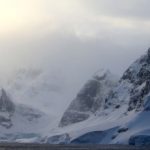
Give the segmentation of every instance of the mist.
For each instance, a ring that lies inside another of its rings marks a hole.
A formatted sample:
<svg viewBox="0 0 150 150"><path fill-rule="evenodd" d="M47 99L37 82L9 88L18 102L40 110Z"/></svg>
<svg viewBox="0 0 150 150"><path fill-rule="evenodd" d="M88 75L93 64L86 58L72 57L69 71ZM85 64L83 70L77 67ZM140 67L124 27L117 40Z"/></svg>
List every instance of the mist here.
<svg viewBox="0 0 150 150"><path fill-rule="evenodd" d="M16 83L26 88L13 97L14 101L16 101L35 106L53 115L60 115L66 108L87 80L91 78L94 73L102 68L108 70L120 76L134 60L146 52L149 46L150 33L149 29L150 25L150 19L148 6L149 2L145 0L133 1L119 2L121 1L116 0L116 4L118 7L114 9L114 1L93 0L76 0L75 2L72 0L49 0L36 1L34 0L19 2L15 0L10 10L8 6L11 0L6 0L5 8L5 16L1 16L1 18L7 17L8 19L3 21L3 27L1 24L0 49L0 61L1 87L4 87L9 90L11 94L14 92L12 87L15 83L17 71L21 69L27 70L40 70L39 77L34 79L34 82L38 84L47 82L50 86L43 96L43 97L33 96L30 101L30 96L25 96L26 92L31 90L32 85L36 88L36 84L30 84L32 79L25 77L22 80L18 79ZM40 89L36 89L37 95L42 95ZM15 9L18 5L20 9ZM19 21L16 21L17 17ZM8 9L6 14L6 9Z"/></svg>

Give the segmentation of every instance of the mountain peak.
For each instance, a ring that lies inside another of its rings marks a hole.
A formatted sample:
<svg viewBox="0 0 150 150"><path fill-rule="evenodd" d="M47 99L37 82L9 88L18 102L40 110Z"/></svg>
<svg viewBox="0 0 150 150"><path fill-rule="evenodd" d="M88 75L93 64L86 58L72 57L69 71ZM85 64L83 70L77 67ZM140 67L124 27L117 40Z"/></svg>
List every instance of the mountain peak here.
<svg viewBox="0 0 150 150"><path fill-rule="evenodd" d="M4 89L1 89L0 102L0 111L3 112L13 113L15 110L15 104L12 102Z"/></svg>
<svg viewBox="0 0 150 150"><path fill-rule="evenodd" d="M119 82L117 87L113 89L111 95L109 95L109 99L107 104L105 105L110 105L111 108L113 104L115 106L117 105L127 104L128 110L128 111L137 110L135 111L143 110L144 105L146 97L149 95L150 91L150 48L149 48L146 54L142 56L133 63L124 73L122 77ZM121 89L121 94L120 92Z"/></svg>
<svg viewBox="0 0 150 150"><path fill-rule="evenodd" d="M87 119L92 115L90 114L97 114L104 113L110 115L110 111L115 111L119 109L123 109L120 107L123 106L126 110L125 109L126 112L134 110L136 111L141 110L143 110L146 97L149 95L150 91L150 48L149 48L146 54L142 56L133 63L124 73L122 77L118 82L110 72L110 71L102 69L103 70L98 71L94 74L93 78L87 82L77 95L77 96L72 102L69 107L64 114L61 121L60 126L64 126L75 123L83 121Z"/></svg>
<svg viewBox="0 0 150 150"><path fill-rule="evenodd" d="M150 58L150 47L147 52L148 57Z"/></svg>
<svg viewBox="0 0 150 150"><path fill-rule="evenodd" d="M95 73L93 77L97 77L102 78L110 75L111 73L109 70L101 69L99 70Z"/></svg>
<svg viewBox="0 0 150 150"><path fill-rule="evenodd" d="M103 107L105 100L106 97L116 83L116 81L113 75L108 71L106 71L102 70L95 73L92 79L89 80L83 87L77 95L75 99L73 100L61 119L60 124L59 126L61 127L76 123L87 120L91 115L96 115L99 109L100 109Z"/></svg>

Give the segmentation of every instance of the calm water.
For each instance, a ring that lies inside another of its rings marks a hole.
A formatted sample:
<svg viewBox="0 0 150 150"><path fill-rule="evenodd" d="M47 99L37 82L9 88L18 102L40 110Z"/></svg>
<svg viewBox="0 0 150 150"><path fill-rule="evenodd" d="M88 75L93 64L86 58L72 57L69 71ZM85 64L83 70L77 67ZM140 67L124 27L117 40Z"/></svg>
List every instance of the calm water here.
<svg viewBox="0 0 150 150"><path fill-rule="evenodd" d="M0 144L0 150L150 150L150 147L136 147L128 146L112 145L45 145L29 144Z"/></svg>

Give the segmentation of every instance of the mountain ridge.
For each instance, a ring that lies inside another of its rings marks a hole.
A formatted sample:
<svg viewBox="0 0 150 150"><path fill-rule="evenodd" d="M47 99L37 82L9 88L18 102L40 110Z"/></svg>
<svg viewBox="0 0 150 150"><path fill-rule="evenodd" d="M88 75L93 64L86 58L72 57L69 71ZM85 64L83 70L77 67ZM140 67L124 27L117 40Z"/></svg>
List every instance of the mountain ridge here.
<svg viewBox="0 0 150 150"><path fill-rule="evenodd" d="M90 135L96 131L101 131L101 133L105 134L107 140L98 139L97 144L115 144L119 143L121 144L144 145L150 145L150 131L149 127L150 121L149 122L150 108L150 47L146 53L134 62L131 65L124 73L118 82L113 86L111 90L108 90L108 94L105 98L103 106L99 109L98 113L94 114L87 118L82 120L77 120L73 122L70 122L64 125L61 131L65 130L68 134L72 136L70 141L76 141L81 144L86 141L86 143L91 143ZM72 108L71 104L64 114L63 120L74 117L74 115L67 116L65 113L67 112L69 113ZM112 132L108 131L112 128ZM95 134L95 137L99 135L97 134ZM60 123L63 121L61 119ZM86 134L90 132L91 134ZM85 126L85 128L81 126ZM98 100L101 101L101 99Z"/></svg>
<svg viewBox="0 0 150 150"><path fill-rule="evenodd" d="M150 49L148 49L147 53L142 56L133 63L124 73L120 79L117 78L108 71L101 70L101 71L96 73L81 89L66 111L64 113L58 125L53 123L53 127L50 127L50 119L47 115L40 111L27 106L15 103L11 100L6 91L3 88L0 92L0 141L27 143L35 143L62 144L94 144L115 144L138 145L142 146L145 145L150 145L150 118L149 120L150 112ZM39 71L31 75L38 75Z"/></svg>

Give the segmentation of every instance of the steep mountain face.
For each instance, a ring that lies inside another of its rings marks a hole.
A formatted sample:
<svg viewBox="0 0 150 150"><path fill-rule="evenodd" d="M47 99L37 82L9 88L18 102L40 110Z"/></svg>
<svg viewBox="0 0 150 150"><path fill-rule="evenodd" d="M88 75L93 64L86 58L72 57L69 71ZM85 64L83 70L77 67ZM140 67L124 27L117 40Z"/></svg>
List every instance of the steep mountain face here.
<svg viewBox="0 0 150 150"><path fill-rule="evenodd" d="M83 121L89 118L91 115L96 114L96 112L104 106L104 104L106 97L112 88L116 83L116 80L114 76L108 71L104 72L104 71L101 72L96 74L92 79L88 81L77 95L77 96L72 102L69 107L64 114L59 125L61 127L65 126L79 122Z"/></svg>
<svg viewBox="0 0 150 150"><path fill-rule="evenodd" d="M7 95L4 89L3 88L0 92L1 92L0 95L0 125L4 127L9 128L12 126L11 118L15 111L15 106L14 104Z"/></svg>
<svg viewBox="0 0 150 150"><path fill-rule="evenodd" d="M142 110L145 102L146 102L146 98L150 93L150 50L149 48L148 52L132 64L125 72L119 82L117 86L111 92L106 100L105 108L110 108L110 106L112 110L112 107L116 108L123 104L128 106L127 107L128 111L136 110L137 111Z"/></svg>
<svg viewBox="0 0 150 150"><path fill-rule="evenodd" d="M0 111L3 112L8 112L10 115L14 113L15 109L15 105L14 104L7 95L4 89L1 90L0 103Z"/></svg>
<svg viewBox="0 0 150 150"><path fill-rule="evenodd" d="M71 104L61 119L60 126L66 128L61 128L59 132L68 134L70 138L70 143L82 144L85 143L110 144L119 144L142 145L150 145L150 121L149 117L150 113L150 49L148 49L147 53L134 62L125 72L118 82L114 84L110 84L110 79L106 74L103 76L97 78L97 77L87 83L79 93L76 98Z"/></svg>

